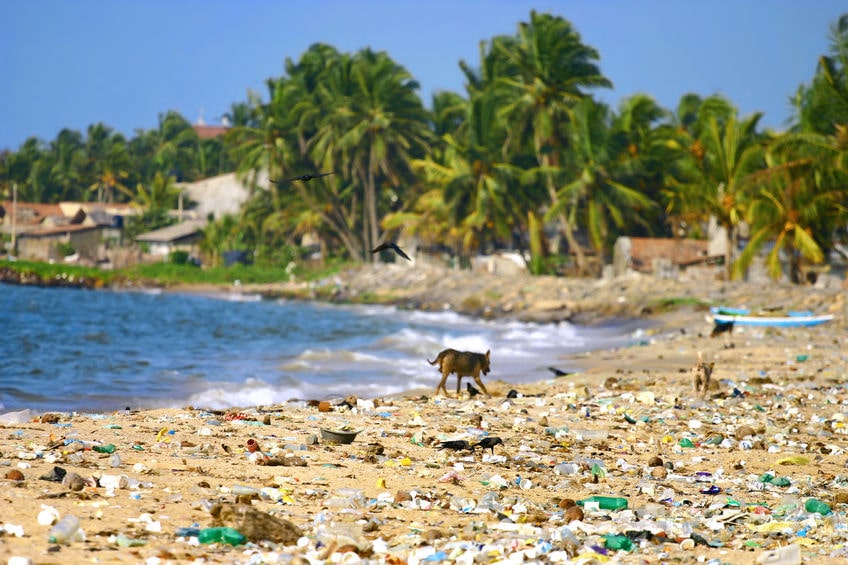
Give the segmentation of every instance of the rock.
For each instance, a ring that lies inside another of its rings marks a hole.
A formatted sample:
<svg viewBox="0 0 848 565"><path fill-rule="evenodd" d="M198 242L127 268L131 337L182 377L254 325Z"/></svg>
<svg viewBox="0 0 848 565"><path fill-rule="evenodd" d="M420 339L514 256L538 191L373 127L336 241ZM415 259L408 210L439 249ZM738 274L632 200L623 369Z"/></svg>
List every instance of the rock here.
<svg viewBox="0 0 848 565"><path fill-rule="evenodd" d="M561 500L558 505L560 509L567 509L576 506L576 502L572 499L567 498Z"/></svg>
<svg viewBox="0 0 848 565"><path fill-rule="evenodd" d="M303 534L297 526L290 522L273 516L244 504L219 503L211 508L210 513L213 517L215 527L225 526L234 528L244 535L249 541L256 542L265 540L286 545L294 544Z"/></svg>
<svg viewBox="0 0 848 565"><path fill-rule="evenodd" d="M648 460L648 467L663 467L664 463L662 459L657 456L655 456Z"/></svg>
<svg viewBox="0 0 848 565"><path fill-rule="evenodd" d="M85 486L85 480L78 474L74 472L68 472L62 480L62 484L67 488L72 491L81 491Z"/></svg>
<svg viewBox="0 0 848 565"><path fill-rule="evenodd" d="M582 521L584 517L584 513L582 508L576 505L566 508L564 515L564 519L567 524L575 520Z"/></svg>
<svg viewBox="0 0 848 565"><path fill-rule="evenodd" d="M421 535L422 539L426 540L427 542L431 544L434 542L445 538L445 535L443 531L438 529L430 529L425 531Z"/></svg>
<svg viewBox="0 0 848 565"><path fill-rule="evenodd" d="M16 481L23 481L25 477L21 471L17 469L11 469L5 474L5 478L9 480Z"/></svg>
<svg viewBox="0 0 848 565"><path fill-rule="evenodd" d="M650 473L651 477L655 479L663 479L667 477L668 471L664 466L655 466L650 468Z"/></svg>
<svg viewBox="0 0 848 565"><path fill-rule="evenodd" d="M741 440L747 437L752 437L756 435L754 428L748 425L741 425L736 431L734 436L737 440Z"/></svg>

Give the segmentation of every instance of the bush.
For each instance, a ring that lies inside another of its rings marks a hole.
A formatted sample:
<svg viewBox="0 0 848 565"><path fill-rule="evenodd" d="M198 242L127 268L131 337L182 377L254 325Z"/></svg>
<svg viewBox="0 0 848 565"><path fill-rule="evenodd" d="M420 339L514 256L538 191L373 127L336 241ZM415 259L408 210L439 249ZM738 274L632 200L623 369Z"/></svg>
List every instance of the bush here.
<svg viewBox="0 0 848 565"><path fill-rule="evenodd" d="M169 262L176 265L185 265L189 263L189 252L182 250L177 250L170 253L169 258Z"/></svg>
<svg viewBox="0 0 848 565"><path fill-rule="evenodd" d="M58 243L57 246L57 250L61 256L66 257L73 255L75 251L74 247L68 243Z"/></svg>

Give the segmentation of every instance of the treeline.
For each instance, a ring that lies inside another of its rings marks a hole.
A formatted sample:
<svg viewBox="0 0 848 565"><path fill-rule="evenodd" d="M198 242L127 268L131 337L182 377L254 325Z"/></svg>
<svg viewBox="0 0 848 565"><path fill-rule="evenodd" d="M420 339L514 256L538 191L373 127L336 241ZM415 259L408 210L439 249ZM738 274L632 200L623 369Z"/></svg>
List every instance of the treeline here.
<svg viewBox="0 0 848 565"><path fill-rule="evenodd" d="M258 262L279 263L292 259L304 234L315 236L324 254L368 261L370 248L402 231L422 248L443 249L462 258L501 247L528 251L533 272L558 271L567 260L576 272L589 273L608 260L617 236L704 237L710 218L726 229L734 248L743 234L744 251L726 261L729 274L742 275L757 252L765 248L770 272L779 277L783 258L797 278L802 260L819 263L846 238L848 186L848 13L831 24L829 53L821 56L811 81L788 98L794 109L793 124L784 132L762 131L759 113L741 117L732 102L720 96L685 95L674 109L661 108L648 94L632 96L613 109L593 96L613 83L601 72L599 52L584 43L572 25L561 17L533 12L515 33L482 41L477 65L459 62L466 77L465 93L439 92L425 108L415 78L383 52L342 53L327 44L315 44L296 61L287 58L283 77L267 79L267 100L255 93L233 105L227 117L233 127L222 139L202 140L184 118L172 112L160 117L159 127L128 140L99 123L85 134L64 129L52 143L32 139L0 159L0 176L5 199L14 181L22 201L86 200L136 201L149 210L175 205L173 184L237 170L253 189L240 217L219 219L207 229L206 249L214 256L231 249L252 250ZM261 172L274 180L323 171L335 173L310 182L260 183Z"/></svg>

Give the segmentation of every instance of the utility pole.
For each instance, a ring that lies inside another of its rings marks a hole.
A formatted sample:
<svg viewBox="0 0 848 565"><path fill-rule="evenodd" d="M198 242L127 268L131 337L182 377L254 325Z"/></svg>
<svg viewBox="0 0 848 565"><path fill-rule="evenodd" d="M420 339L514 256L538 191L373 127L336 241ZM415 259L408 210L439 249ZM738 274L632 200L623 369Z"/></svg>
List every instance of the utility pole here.
<svg viewBox="0 0 848 565"><path fill-rule="evenodd" d="M17 256L16 249L16 233L17 211L16 209L17 205L17 184L13 182L12 185L12 219L11 250L10 254L16 256Z"/></svg>

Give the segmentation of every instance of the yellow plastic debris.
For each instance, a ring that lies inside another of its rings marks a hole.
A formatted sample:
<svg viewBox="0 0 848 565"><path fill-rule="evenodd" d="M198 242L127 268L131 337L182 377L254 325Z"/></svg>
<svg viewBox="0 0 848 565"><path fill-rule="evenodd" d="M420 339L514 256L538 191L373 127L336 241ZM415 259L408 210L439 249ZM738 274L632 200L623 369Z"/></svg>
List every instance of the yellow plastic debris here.
<svg viewBox="0 0 848 565"><path fill-rule="evenodd" d="M776 464L785 465L805 465L810 463L810 458L800 455L795 455L779 459Z"/></svg>

